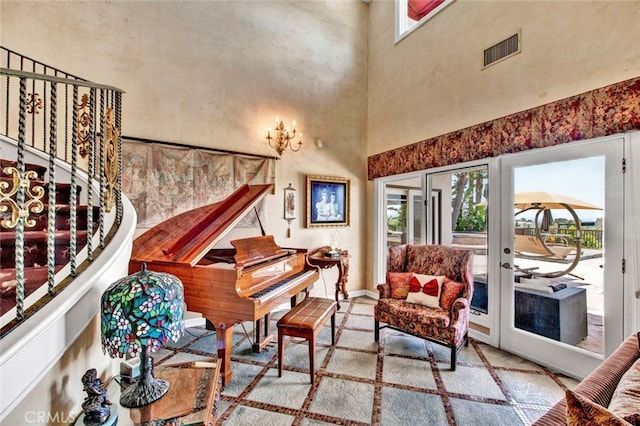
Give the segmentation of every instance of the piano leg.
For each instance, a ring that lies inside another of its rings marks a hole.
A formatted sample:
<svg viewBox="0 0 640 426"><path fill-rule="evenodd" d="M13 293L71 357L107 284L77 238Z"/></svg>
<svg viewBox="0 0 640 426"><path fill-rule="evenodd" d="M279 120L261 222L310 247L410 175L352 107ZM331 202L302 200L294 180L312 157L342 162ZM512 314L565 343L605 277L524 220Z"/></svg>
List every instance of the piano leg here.
<svg viewBox="0 0 640 426"><path fill-rule="evenodd" d="M254 343L252 347L253 352L258 353L262 351L267 345L273 341L273 336L270 332L270 313L268 313L262 318L258 319L255 323L255 336ZM264 332L262 330L264 327Z"/></svg>
<svg viewBox="0 0 640 426"><path fill-rule="evenodd" d="M232 373L231 368L231 353L233 345L233 324L217 323L219 324L215 324L216 329L217 349L218 358L221 362L221 374L223 385L225 385L231 382Z"/></svg>

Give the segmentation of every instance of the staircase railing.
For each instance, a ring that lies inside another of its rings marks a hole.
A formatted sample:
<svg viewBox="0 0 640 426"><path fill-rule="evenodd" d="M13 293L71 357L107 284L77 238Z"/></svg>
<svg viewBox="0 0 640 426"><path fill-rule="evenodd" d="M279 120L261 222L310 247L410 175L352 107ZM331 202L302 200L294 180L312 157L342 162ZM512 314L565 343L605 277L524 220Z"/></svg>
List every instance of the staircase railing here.
<svg viewBox="0 0 640 426"><path fill-rule="evenodd" d="M12 145L4 144L0 154L1 159L15 162L0 171L0 175L9 178L0 183L0 225L4 231L13 229L15 233L15 307L2 316L0 336L4 336L57 295L101 252L122 220L121 163L121 136L122 90L111 86L90 82L28 58L0 46L0 98L4 101L0 111L0 134L11 140ZM69 263L60 270L55 261L56 223L56 208L48 208L47 235L47 272L46 295L25 296L25 253L24 236L33 222L33 216L42 211L45 205L56 206L56 185L62 182L70 183L70 216L68 230L70 234ZM84 250L76 246L78 207L80 203L87 205L87 241ZM34 175L27 170L27 165L34 162L47 167L47 181L41 190L32 190ZM97 218L92 214L97 207Z"/></svg>

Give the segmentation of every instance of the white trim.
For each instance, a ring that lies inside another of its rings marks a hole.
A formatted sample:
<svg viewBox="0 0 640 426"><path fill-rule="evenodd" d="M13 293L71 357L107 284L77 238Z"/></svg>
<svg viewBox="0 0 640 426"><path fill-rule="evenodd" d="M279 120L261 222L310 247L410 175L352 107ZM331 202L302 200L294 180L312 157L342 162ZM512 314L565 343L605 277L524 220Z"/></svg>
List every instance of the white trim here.
<svg viewBox="0 0 640 426"><path fill-rule="evenodd" d="M407 0L395 0L395 37L394 41L396 44L414 31L440 12L441 11L456 0L446 0L419 21L417 22L413 21L408 18L408 13Z"/></svg>
<svg viewBox="0 0 640 426"><path fill-rule="evenodd" d="M625 228L624 233L624 255L626 262L626 270L624 280L624 317L624 335L627 336L640 330L640 198L637 193L640 188L640 130L629 134L625 144L626 172L624 191Z"/></svg>

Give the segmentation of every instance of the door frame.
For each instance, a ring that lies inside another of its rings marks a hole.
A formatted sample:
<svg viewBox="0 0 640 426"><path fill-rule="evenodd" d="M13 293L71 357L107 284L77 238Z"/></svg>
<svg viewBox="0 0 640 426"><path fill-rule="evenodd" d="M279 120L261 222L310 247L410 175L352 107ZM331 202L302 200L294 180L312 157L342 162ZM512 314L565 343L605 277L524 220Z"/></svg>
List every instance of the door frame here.
<svg viewBox="0 0 640 426"><path fill-rule="evenodd" d="M491 188L491 181L499 182L499 157L493 157L473 161L402 174L378 178L373 180L374 218L374 229L379 231L374 233L373 252L372 283L384 282L386 271L386 254L385 235L380 231L386 228L383 221L386 216L385 209L385 186L394 182L410 179L421 178L423 194L423 200L427 200L426 212L431 210L431 195L427 196L432 190L427 183L426 174L449 172L470 168L487 167L489 183L488 200L488 210L498 211L500 196L500 190ZM499 348L500 310L499 260L500 232L488 232L492 229L500 230L500 219L499 214L488 215L487 252L487 275L494 278L489 280L488 287L488 306L489 314L475 315L469 320L478 327L470 327L469 336L476 340ZM423 220L422 226L426 227L425 232L432 228L431 219ZM378 295L374 290L372 296L377 299Z"/></svg>
<svg viewBox="0 0 640 426"><path fill-rule="evenodd" d="M501 157L501 193L502 203L500 211L501 221L500 264L514 265L513 230L513 168L544 163L543 158L549 159L553 162L578 159L601 155L605 155L605 213L608 218L605 222L605 250L603 262L610 266L603 272L607 272L607 280L613 283L620 282L618 286L609 287L604 300L604 356L514 328L514 309L513 302L514 286L513 270L506 267L500 268L500 280L502 284L501 309L503 319L500 331L501 348L542 365L546 365L556 370L577 378L585 377L608 355L616 348L623 339L624 321L623 309L624 295L624 275L621 267L624 256L624 227L623 191L624 179L622 171L622 161L624 154L625 138L621 135L610 137L600 138L573 144L568 144L505 155ZM617 168L620 173L609 173ZM614 226L618 220L622 226Z"/></svg>

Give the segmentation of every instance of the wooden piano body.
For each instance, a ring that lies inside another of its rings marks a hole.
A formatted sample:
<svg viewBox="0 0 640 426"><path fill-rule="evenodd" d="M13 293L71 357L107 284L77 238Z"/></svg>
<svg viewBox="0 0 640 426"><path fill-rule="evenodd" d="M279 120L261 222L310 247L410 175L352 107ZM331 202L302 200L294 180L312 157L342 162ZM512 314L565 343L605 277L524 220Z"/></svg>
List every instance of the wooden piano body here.
<svg viewBox="0 0 640 426"><path fill-rule="evenodd" d="M219 249L213 248L242 218L252 208L270 191L272 185L244 185L224 200L177 215L150 229L134 241L129 268L130 274L139 271L144 262L149 270L169 273L177 276L183 283L185 300L188 310L201 313L216 329L218 358L221 363L221 373L224 384L231 382L231 357L233 325L245 321L255 321L255 332L254 351L261 351L273 338L269 332L269 313L282 303L289 301L294 305L298 294L306 289L319 278L318 268L308 263L306 249L283 249L276 244L272 236L266 235L231 241L233 248Z"/></svg>

